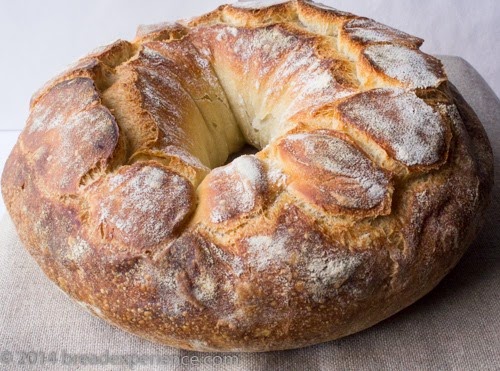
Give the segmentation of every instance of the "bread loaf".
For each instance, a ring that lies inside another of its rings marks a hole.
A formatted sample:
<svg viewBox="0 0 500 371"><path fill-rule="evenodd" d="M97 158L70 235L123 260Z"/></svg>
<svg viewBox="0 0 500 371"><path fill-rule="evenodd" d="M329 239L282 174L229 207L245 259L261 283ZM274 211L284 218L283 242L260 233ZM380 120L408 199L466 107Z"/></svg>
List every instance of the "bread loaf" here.
<svg viewBox="0 0 500 371"><path fill-rule="evenodd" d="M222 6L210 13L190 20L140 27L133 42L119 41L95 51L46 84L32 98L29 120L6 164L2 179L2 195L22 241L42 269L64 292L94 314L127 331L170 346L202 351L265 351L301 347L338 338L360 331L398 312L430 291L455 265L478 232L492 185L493 161L489 142L478 118L449 81L439 60L420 51L422 40L379 23L306 0L267 2L254 1ZM246 143L256 149L256 153L237 155Z"/></svg>

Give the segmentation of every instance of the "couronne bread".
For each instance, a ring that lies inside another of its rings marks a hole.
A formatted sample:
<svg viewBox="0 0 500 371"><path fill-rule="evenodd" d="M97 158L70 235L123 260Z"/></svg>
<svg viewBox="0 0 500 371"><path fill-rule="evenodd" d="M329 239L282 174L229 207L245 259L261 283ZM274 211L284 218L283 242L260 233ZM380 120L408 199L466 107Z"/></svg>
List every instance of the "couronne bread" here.
<svg viewBox="0 0 500 371"><path fill-rule="evenodd" d="M48 277L68 295L96 315L129 332L170 346L201 351L264 351L295 348L336 339L367 328L401 310L429 292L452 269L476 235L488 203L493 177L492 150L480 121L448 79L440 61L418 50L423 40L373 21L305 0L268 3L246 2L221 6L213 12L190 20L140 27L133 42L119 40L88 55L48 83L32 97L29 119L7 162L2 178L2 194L21 240ZM257 148L258 153L241 155L244 144Z"/></svg>

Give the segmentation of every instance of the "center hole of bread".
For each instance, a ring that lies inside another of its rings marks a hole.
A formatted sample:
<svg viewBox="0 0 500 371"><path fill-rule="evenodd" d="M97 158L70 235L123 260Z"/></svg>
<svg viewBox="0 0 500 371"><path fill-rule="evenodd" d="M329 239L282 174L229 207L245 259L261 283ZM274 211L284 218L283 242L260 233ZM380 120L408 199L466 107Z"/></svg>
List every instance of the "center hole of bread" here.
<svg viewBox="0 0 500 371"><path fill-rule="evenodd" d="M256 154L260 150L248 143L246 143L240 150L229 155L229 156L224 165L226 165L230 163L236 159L237 158L244 155L251 155Z"/></svg>

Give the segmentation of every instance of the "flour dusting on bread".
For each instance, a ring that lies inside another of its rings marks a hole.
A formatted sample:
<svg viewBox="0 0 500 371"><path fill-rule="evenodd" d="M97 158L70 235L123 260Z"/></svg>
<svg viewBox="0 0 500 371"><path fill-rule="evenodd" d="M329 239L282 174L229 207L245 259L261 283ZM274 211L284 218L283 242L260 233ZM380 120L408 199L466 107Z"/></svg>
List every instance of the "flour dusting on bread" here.
<svg viewBox="0 0 500 371"><path fill-rule="evenodd" d="M224 6L187 22L140 27L133 42L119 41L95 51L49 82L33 96L28 123L7 162L2 178L2 194L22 241L52 281L91 312L132 333L171 346L200 351L264 351L296 348L343 337L371 326L410 305L432 289L459 260L479 228L492 185L493 163L490 145L477 117L449 82L439 60L420 51L422 40L387 26L307 0L279 1L242 2ZM249 152L245 142L258 149Z"/></svg>
<svg viewBox="0 0 500 371"><path fill-rule="evenodd" d="M421 52L404 46L387 44L373 45L366 48L364 52L364 56L385 74L390 77L399 81L406 86L413 89L435 87L445 80L446 77L440 62L432 57Z"/></svg>

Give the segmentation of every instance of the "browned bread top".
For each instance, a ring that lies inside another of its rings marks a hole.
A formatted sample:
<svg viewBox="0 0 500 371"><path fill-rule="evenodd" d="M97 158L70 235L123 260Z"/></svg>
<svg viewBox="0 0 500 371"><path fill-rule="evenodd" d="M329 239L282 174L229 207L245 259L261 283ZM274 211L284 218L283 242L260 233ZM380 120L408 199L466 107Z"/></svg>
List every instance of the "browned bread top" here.
<svg viewBox="0 0 500 371"><path fill-rule="evenodd" d="M190 20L140 27L133 42L118 41L88 55L40 89L32 98L30 118L6 165L2 178L2 193L21 239L48 276L63 290L95 314L128 331L164 344L198 350L260 351L298 347L342 337L368 327L402 309L432 289L457 262L478 230L492 184L492 153L479 120L448 81L440 61L418 50L424 40L370 20L305 0L265 2L255 1L221 6L213 12ZM246 142L258 149L258 153L240 156L225 166L228 156L238 152Z"/></svg>

